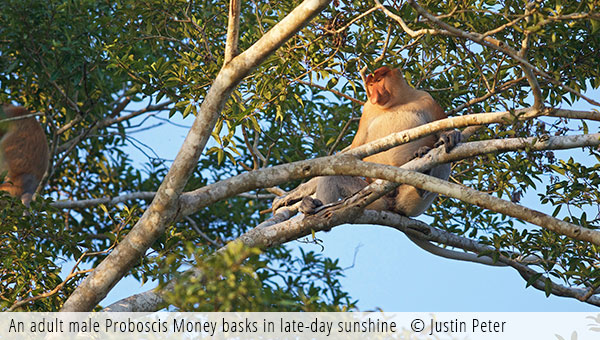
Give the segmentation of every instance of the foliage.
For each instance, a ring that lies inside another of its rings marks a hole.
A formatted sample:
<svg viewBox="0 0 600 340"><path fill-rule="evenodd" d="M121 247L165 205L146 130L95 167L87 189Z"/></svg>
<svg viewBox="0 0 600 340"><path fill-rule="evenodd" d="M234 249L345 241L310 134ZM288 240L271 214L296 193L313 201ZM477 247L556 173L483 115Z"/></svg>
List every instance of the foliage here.
<svg viewBox="0 0 600 340"><path fill-rule="evenodd" d="M336 263L326 259L324 261L318 254L302 252L302 257L296 260L292 259L289 251L284 248L278 250L278 254L274 254L279 268L271 268L266 261L259 259L260 250L256 248L246 248L240 241L235 243L219 254L207 257L201 251L195 250L193 244L188 244L187 251L195 255L193 262L202 275L194 275L187 271L179 279L174 289L166 294L166 299L169 304L186 311L208 311L212 312L251 311L336 311L347 310L354 307L347 294L339 291L339 282L336 276L341 275L341 270ZM173 265L178 265L180 255L171 254L160 266L171 271ZM325 285L321 287L313 279L323 279ZM298 275L303 272L307 275Z"/></svg>
<svg viewBox="0 0 600 340"><path fill-rule="evenodd" d="M142 200L111 206L97 205L75 210L53 210L47 203L53 200L83 200L157 189L170 164L168 160L150 156L143 167L136 166L124 147L136 143L131 133L137 126L127 119L105 124L106 120L126 116L131 111L121 111L118 104L126 101L130 110L167 102L170 116L195 114L223 63L227 21L227 0L148 0L3 0L0 4L0 102L14 102L45 114L43 121L54 151L49 179L32 214L25 214L15 201L4 197L12 209L2 209L0 244L2 283L0 309L7 309L15 302L51 290L61 281L57 275L64 260L76 260L85 253L83 264L94 266L102 260L107 249L123 238L148 205ZM186 189L192 190L253 169L326 155L349 146L361 110L360 105L334 93L339 92L359 100L366 100L358 72L363 66L372 71L383 64L401 67L412 86L428 89L446 111L459 115L531 106L530 87L517 60L468 40L437 34L412 38L380 10L353 22L374 4L369 1L337 0L242 82L226 105L213 132L213 146L203 155ZM206 270L203 279L189 278L168 297L173 304L185 310L337 310L354 308L354 303L338 283L342 273L337 262L313 253L295 253L289 245L257 253L255 249L239 249L206 259L220 245L233 240L266 218L258 213L270 206L265 200L231 197L176 222L152 247L147 259L142 260L130 274L142 281L175 277L176 270L191 265ZM453 27L480 33L508 24L492 36L518 50L527 30L529 37L528 62L549 73L554 80L581 92L600 87L600 22L595 18L559 19L574 13L599 13L597 0L536 2L534 14L524 18L525 2L516 0L448 1L418 1L428 11L440 16ZM455 163L453 181L517 202L522 195L536 193L554 215L592 229L600 228L597 211L600 151L589 147L583 151L593 162L558 159L553 152L513 152L475 157ZM433 226L492 245L500 254L512 250L544 257L539 270L572 286L599 287L597 248L544 231L528 229L509 217L442 197L428 212ZM253 1L242 4L240 48L243 52L300 2L296 1ZM557 118L488 126L472 139L560 135L588 129ZM563 87L539 77L545 105L558 107L570 104L577 98ZM403 1L387 1L386 6L415 30L431 26ZM72 279L59 294L22 307L31 310L57 310L77 282ZM491 92L487 99L467 104ZM385 61L376 60L385 48ZM289 182L284 189L295 187L299 182Z"/></svg>
<svg viewBox="0 0 600 340"><path fill-rule="evenodd" d="M55 218L57 212L50 209L44 212L41 208L49 203L39 199L33 202L29 211L19 200L8 196L4 192L0 192L1 203L0 216L0 275L0 309L4 310L11 306L15 300L39 295L59 284L63 280L59 277L60 267L57 263L62 262L59 256L72 257L79 251L70 244L61 240L74 238L69 231L63 229L60 219ZM57 311L61 301L73 288L73 281L61 294L53 296L47 299L39 299L26 306L24 310L36 310Z"/></svg>

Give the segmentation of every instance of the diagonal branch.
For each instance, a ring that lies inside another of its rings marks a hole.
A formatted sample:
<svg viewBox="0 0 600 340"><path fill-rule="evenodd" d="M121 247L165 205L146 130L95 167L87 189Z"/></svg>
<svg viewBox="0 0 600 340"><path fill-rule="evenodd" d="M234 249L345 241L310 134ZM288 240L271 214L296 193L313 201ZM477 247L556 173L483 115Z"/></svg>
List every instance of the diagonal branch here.
<svg viewBox="0 0 600 340"><path fill-rule="evenodd" d="M432 227L420 221L388 212L366 211L354 218L347 216L348 220L344 223L377 225L388 226L406 234L412 240L418 240L422 242L434 242L473 252L464 254L469 256L457 259L493 265L502 264L513 267L519 271L523 277L531 277L537 273L521 260L510 258L500 254L497 262L486 256L477 257L475 254L494 252L497 250L473 240ZM291 214L283 208L271 219L260 224L237 239L249 247L257 247L266 248L276 246L309 235L313 232L330 229L343 223L337 224L331 220L325 220L325 223L315 223L317 219L302 219L299 215L292 219L287 219ZM153 289L118 301L106 307L103 311L114 312L154 311L164 306L164 301L162 293L172 290L176 283L175 279L162 289ZM553 283L553 293L562 296L574 297L579 299L589 293L583 289L568 287ZM586 302L600 306L600 298L596 296L588 296ZM541 279L533 283L535 288L543 290L545 286ZM202 277L202 271L194 269L187 270L198 277ZM222 252L227 246L225 246L218 251Z"/></svg>
<svg viewBox="0 0 600 340"><path fill-rule="evenodd" d="M322 162L325 158L318 158L261 169L230 178L187 193L182 195L180 205L180 215L185 216L222 199L260 188L273 186L292 180L310 177L310 174L304 175L301 169L312 167ZM460 144L449 154L433 150L423 158L416 159L404 165L403 168L416 171L424 171L438 164L451 162L487 153L522 150L526 148L535 151L557 149L567 149L585 146L598 145L597 134L588 135L551 137L547 139L542 137L518 138L479 141ZM397 133L352 150L348 153L357 157L365 157L417 139L429 134L459 126L461 127L500 122L516 117L508 112L499 112L448 118ZM76 209L101 204L114 204L137 199L150 200L155 196L155 192L140 192L117 196L77 201L58 201L51 204L57 208L62 209L72 208ZM595 112L568 110L546 110L547 116L580 119L586 119L600 121L600 113ZM435 157L437 163L431 163ZM320 175L314 172L313 176Z"/></svg>
<svg viewBox="0 0 600 340"><path fill-rule="evenodd" d="M212 132L220 113L234 88L255 68L277 49L307 24L328 5L329 0L305 0L247 50L234 58L220 70L204 100L193 124L169 171L162 182L152 203L126 237L98 266L80 285L65 303L61 311L90 311L107 295L110 290L139 260L156 239L162 235L167 225L173 222L179 213L179 199L184 187L195 168L198 160Z"/></svg>
<svg viewBox="0 0 600 340"><path fill-rule="evenodd" d="M427 240L447 245L477 254L497 252L497 250L487 245L482 244L474 240L453 234L427 225L419 221L411 220L413 224L412 228L407 229L402 220L404 217L389 213L377 213L373 211L365 211L363 215L354 223L361 224L372 224L389 226L406 234L411 240L414 238L423 241ZM560 296L575 298L600 307L600 296L591 296L589 290L575 287L568 287L551 281L552 287L552 294ZM524 279L528 281L532 277L540 274L533 269L529 267L530 261L527 259L508 257L500 253L496 262L491 262L496 265L500 264L512 267L517 270ZM532 283L532 287L545 292L545 279L541 277ZM420 223L423 231L426 225L429 229L428 234L416 235L416 237L414 232L416 223ZM486 259L491 259L485 255L477 257L478 261L472 261L480 263L488 264ZM471 262L472 256L465 259ZM466 252L465 255L475 255ZM462 257L457 260L465 260ZM450 257L456 259L456 257Z"/></svg>
<svg viewBox="0 0 600 340"><path fill-rule="evenodd" d="M205 206L208 201L217 201L235 194L261 187L271 186L292 179L297 179L322 175L338 175L361 176L384 179L394 183L405 183L424 190L441 194L494 211L526 221L552 231L583 241L600 244L600 232L563 221L534 210L485 194L464 186L451 183L413 171L423 171L440 164L463 158L467 155L471 156L496 151L501 147L508 151L509 146L503 146L504 141L495 141L486 145L486 141L459 145L446 155L441 147L431 152L422 159L417 159L405 164L401 168L373 163L362 162L351 156L340 155L282 165L243 174L197 190L182 197L181 208L182 217ZM526 148L532 150L541 150L551 147L555 149L577 146L593 146L600 145L600 134L582 135L582 136L538 138L522 139L518 137L507 142L511 148ZM325 219L329 220L333 218L344 219L337 211L349 210L347 215L352 215L353 210L347 207L356 205L363 207L383 190L389 190L389 186L375 190L363 190L348 200L347 204L336 207L336 213L331 213L330 209ZM308 218L324 217L317 214ZM381 186L380 182L376 180L375 184Z"/></svg>

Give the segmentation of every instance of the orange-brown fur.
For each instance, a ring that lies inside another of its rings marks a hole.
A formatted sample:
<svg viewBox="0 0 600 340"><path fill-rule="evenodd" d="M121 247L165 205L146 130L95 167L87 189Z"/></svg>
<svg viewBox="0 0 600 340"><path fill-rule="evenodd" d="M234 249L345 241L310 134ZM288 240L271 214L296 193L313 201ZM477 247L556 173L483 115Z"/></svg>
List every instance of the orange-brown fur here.
<svg viewBox="0 0 600 340"><path fill-rule="evenodd" d="M350 148L355 148L366 143L385 137L392 134L447 117L444 111L427 92L415 89L408 85L399 69L391 69L387 67L381 67L366 78L367 101L364 106L358 129ZM280 207L302 200L301 210L308 213L321 203L327 204L349 196L368 185L369 179L365 180L356 177L342 176L324 176L315 178L295 189L286 196L275 200L273 206L274 212ZM417 216L429 207L436 195L408 185L400 185L394 193L383 197L369 205L367 209L393 211L408 216ZM401 166L417 155L421 155L429 149L439 144L438 137L432 135L365 158L364 161L397 166ZM438 178L448 179L450 171L450 164L443 164L432 169L427 173ZM454 130L449 138L440 139L450 149L460 140L460 133Z"/></svg>
<svg viewBox="0 0 600 340"><path fill-rule="evenodd" d="M22 202L28 205L48 166L49 156L48 146L44 131L36 119L32 117L26 118L3 123L3 128L0 133L0 172L7 172L4 183L0 184L0 190L8 192L12 196L21 198ZM17 117L31 114L26 108L3 104L0 119Z"/></svg>
<svg viewBox="0 0 600 340"><path fill-rule="evenodd" d="M415 89L408 85L403 76L400 69L391 69L383 66L367 77L366 82L368 101L365 103L357 132L351 146L353 148L387 136L391 134L419 126L440 119L446 118L444 111L427 92ZM431 203L436 195L420 191L410 185L400 185L394 198L385 197L367 208L379 210L391 210L409 216L415 216L421 214ZM396 166L400 166L411 160L420 148L425 147L432 148L437 140L437 136L431 135L426 137L365 158L364 161ZM437 177L448 179L450 167L446 163L431 170L431 174Z"/></svg>

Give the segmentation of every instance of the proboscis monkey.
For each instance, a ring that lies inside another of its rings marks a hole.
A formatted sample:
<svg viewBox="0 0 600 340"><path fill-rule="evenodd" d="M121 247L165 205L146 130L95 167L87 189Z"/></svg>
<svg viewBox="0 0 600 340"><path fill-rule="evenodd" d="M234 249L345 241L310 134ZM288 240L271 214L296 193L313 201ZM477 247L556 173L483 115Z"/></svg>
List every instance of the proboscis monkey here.
<svg viewBox="0 0 600 340"><path fill-rule="evenodd" d="M446 118L444 111L427 92L415 89L407 84L400 69L391 69L385 66L378 69L366 78L366 89L368 100L364 106L358 129L350 148L355 148L366 143L382 138L390 134L419 126L437 120ZM350 196L366 186L370 180L347 176L325 176L314 178L290 192L285 196L274 201L273 208L274 213L278 208L303 200L300 210L305 213L310 213L317 206L334 202L342 198ZM420 139L365 158L364 161L397 166L401 166L415 157L422 157L433 147L444 145L447 152L461 141L460 131L448 131L437 136L431 135ZM435 198L436 194L421 190L409 185L403 184L390 194L383 197L369 205L367 209L392 211L407 216L416 216L424 212ZM438 178L448 179L450 171L450 164L442 164L426 172Z"/></svg>
<svg viewBox="0 0 600 340"><path fill-rule="evenodd" d="M49 154L48 146L44 131L36 119L31 117L0 123L0 173L6 172L6 177L0 186L0 190L8 192L11 196L18 197L25 205L29 205L36 190L48 166ZM26 108L10 105L0 104L0 119L13 118L31 114Z"/></svg>

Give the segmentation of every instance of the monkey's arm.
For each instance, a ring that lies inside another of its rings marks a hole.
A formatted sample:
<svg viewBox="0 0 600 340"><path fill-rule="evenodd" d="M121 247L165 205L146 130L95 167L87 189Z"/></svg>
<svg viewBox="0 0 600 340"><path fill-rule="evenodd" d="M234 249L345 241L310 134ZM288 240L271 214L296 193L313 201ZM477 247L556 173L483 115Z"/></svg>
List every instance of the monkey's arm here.
<svg viewBox="0 0 600 340"><path fill-rule="evenodd" d="M366 109L364 109L363 114L359 122L359 126L351 144L350 149L352 149L364 144L365 144L368 139L368 126L371 120L370 115Z"/></svg>

